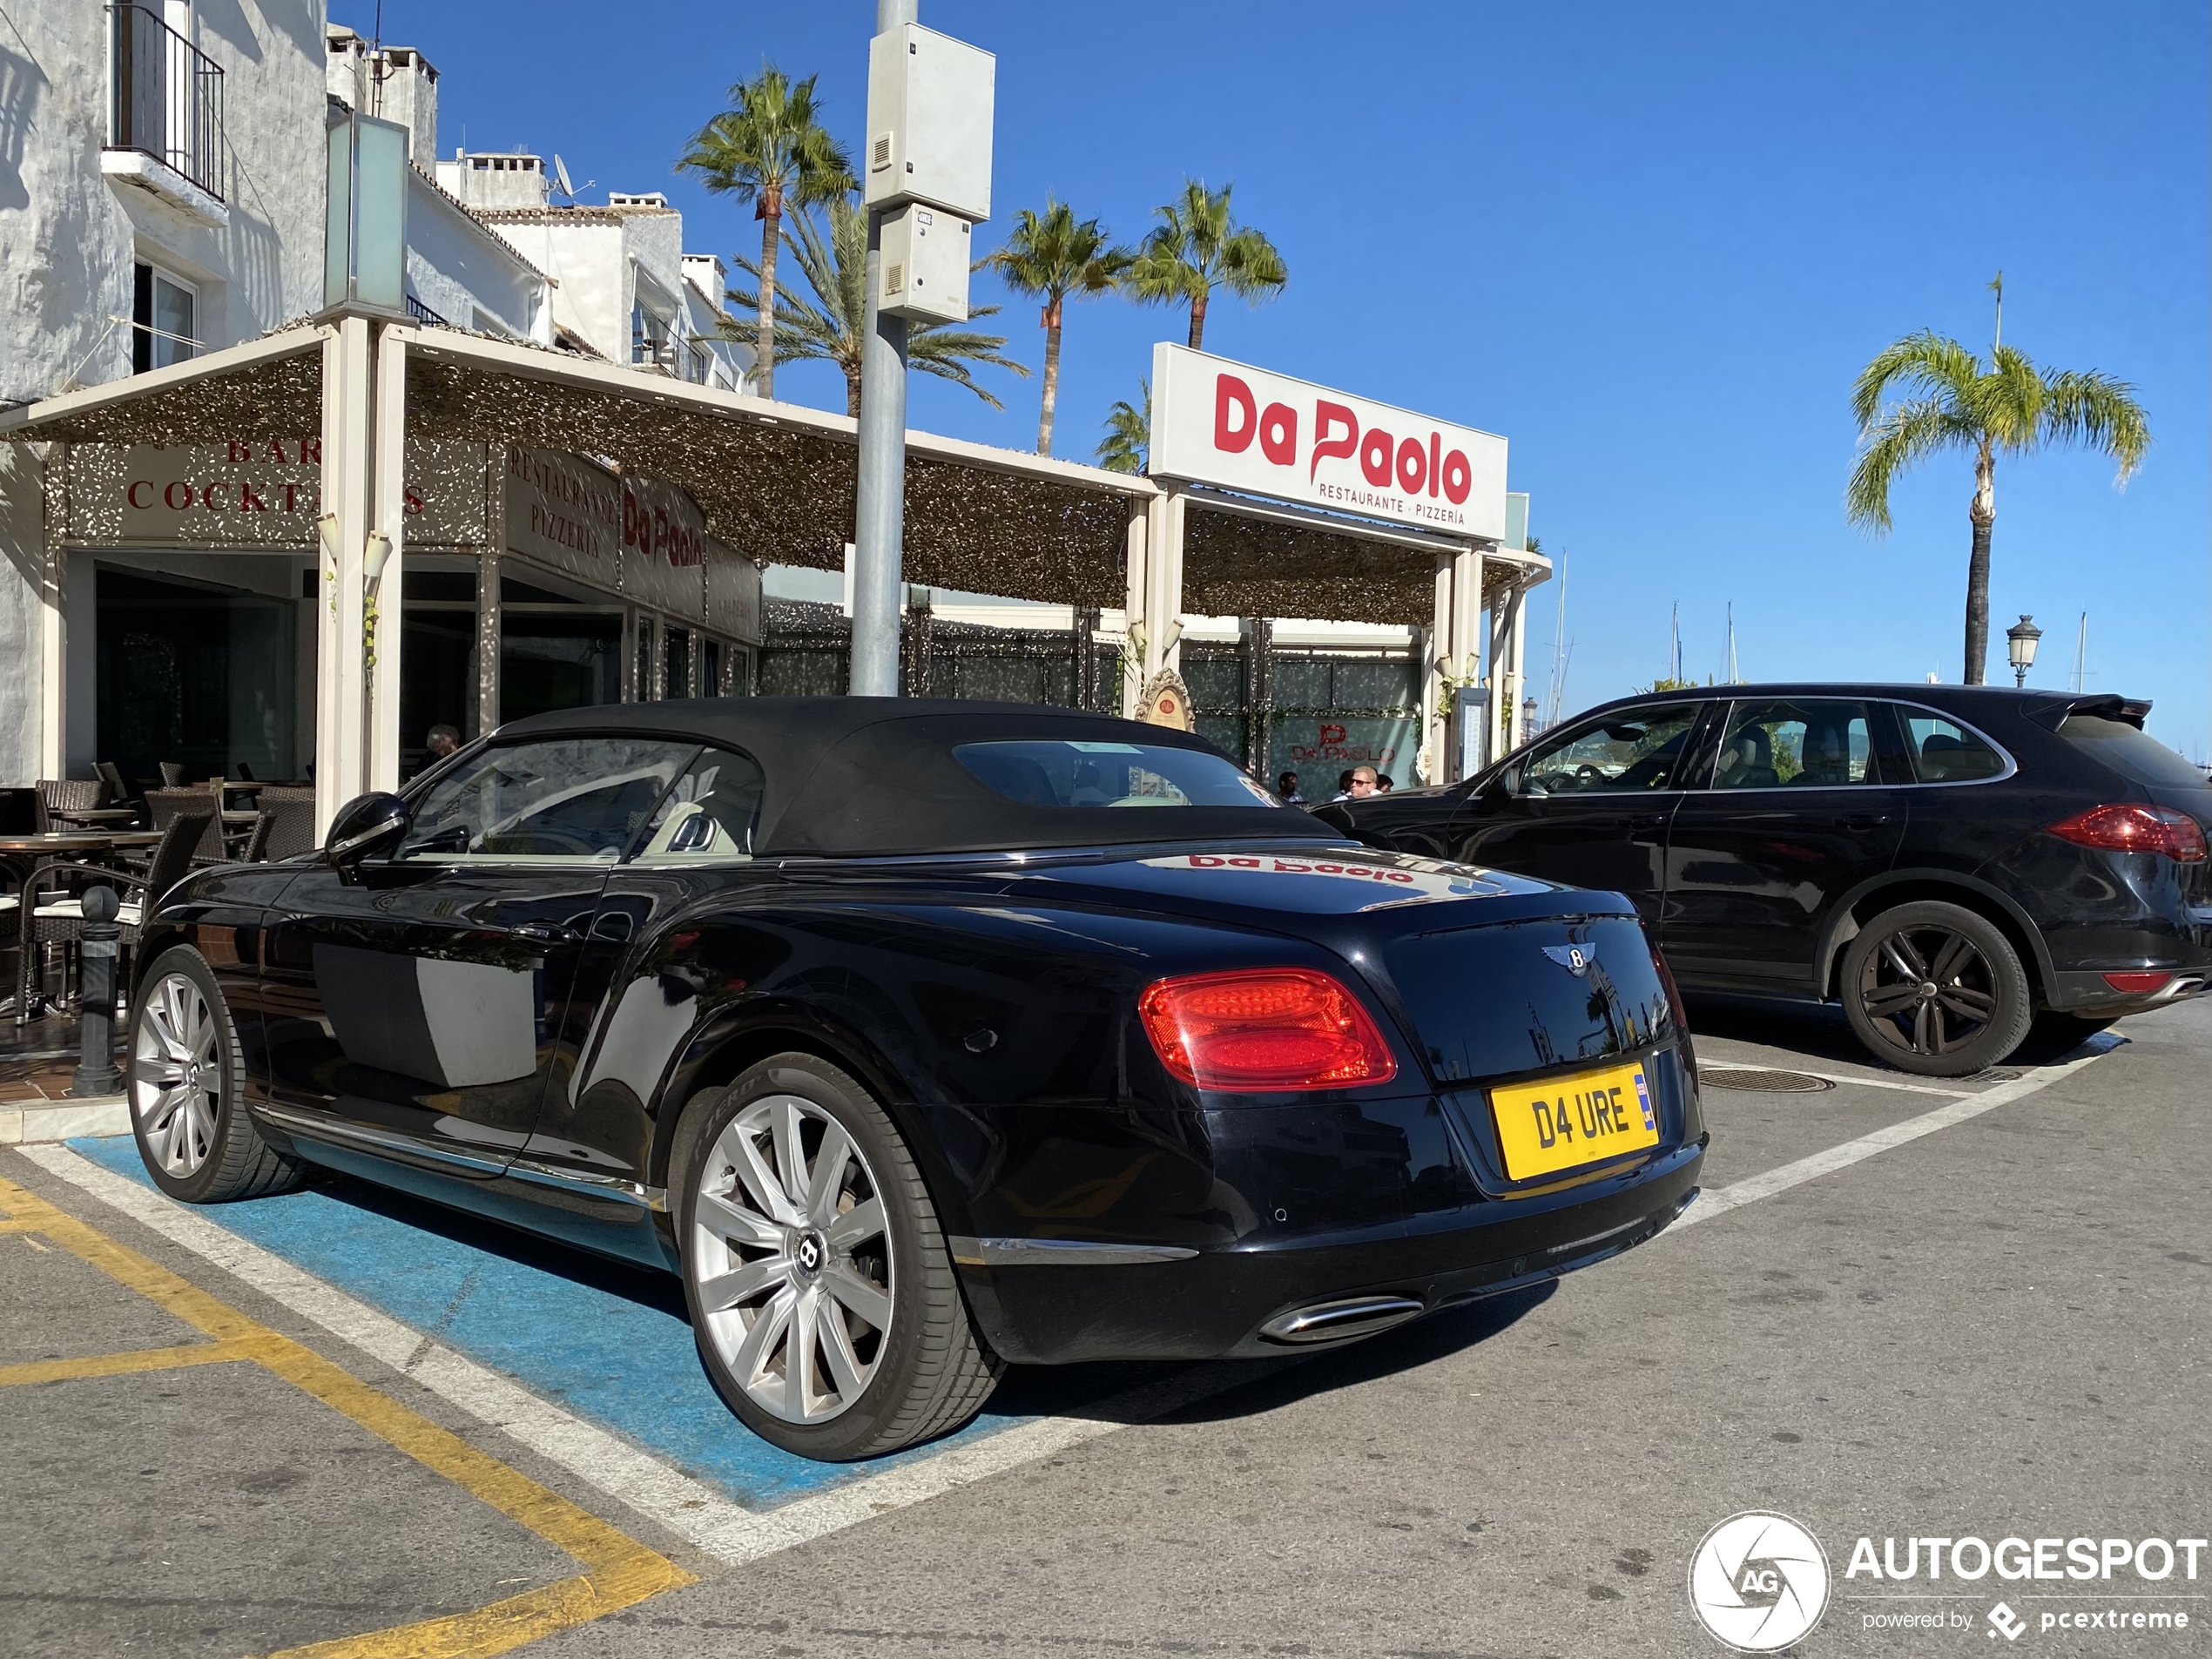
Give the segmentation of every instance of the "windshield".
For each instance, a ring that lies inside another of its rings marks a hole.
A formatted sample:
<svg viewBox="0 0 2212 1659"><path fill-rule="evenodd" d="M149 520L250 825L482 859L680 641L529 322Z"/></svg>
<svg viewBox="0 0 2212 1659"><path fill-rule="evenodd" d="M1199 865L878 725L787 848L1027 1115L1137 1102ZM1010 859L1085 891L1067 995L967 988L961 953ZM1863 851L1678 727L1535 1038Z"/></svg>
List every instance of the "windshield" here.
<svg viewBox="0 0 2212 1659"><path fill-rule="evenodd" d="M2100 716L2073 713L2060 725L2059 735L2091 758L2131 780L2153 787L2205 787L2207 783L2205 773L2180 754L2130 723Z"/></svg>
<svg viewBox="0 0 2212 1659"><path fill-rule="evenodd" d="M953 756L967 772L998 794L1022 804L1037 806L1123 808L1211 806L1280 807L1283 804L1223 756L1206 751L1153 745L1059 740L974 742L954 746Z"/></svg>

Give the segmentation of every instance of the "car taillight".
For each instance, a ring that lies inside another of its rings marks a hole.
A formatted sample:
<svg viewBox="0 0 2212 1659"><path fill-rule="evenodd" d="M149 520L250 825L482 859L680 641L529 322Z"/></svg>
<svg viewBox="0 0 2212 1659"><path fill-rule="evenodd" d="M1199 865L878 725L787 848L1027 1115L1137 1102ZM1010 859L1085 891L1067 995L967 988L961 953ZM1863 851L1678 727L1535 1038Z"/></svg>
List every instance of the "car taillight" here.
<svg viewBox="0 0 2212 1659"><path fill-rule="evenodd" d="M1231 971L1163 979L1147 987L1137 1001L1140 1019L1163 1065L1178 1079L1204 1089L1247 1092L1312 1089L1379 1083L1393 1076L1397 1067L1388 1045L1362 1004L1342 983L1326 974L1305 968L1286 968Z"/></svg>
<svg viewBox="0 0 2212 1659"><path fill-rule="evenodd" d="M2202 829L2188 814L2167 807L2130 803L2099 806L2050 826L2047 832L2076 845L2103 849L2161 853L2180 862L2200 862L2207 858L2207 843Z"/></svg>
<svg viewBox="0 0 2212 1659"><path fill-rule="evenodd" d="M1654 945L1651 953L1656 969L1667 999L1678 1042L1678 1049L1682 1063L1694 1076L1696 1065L1693 1043L1681 992L1662 951Z"/></svg>

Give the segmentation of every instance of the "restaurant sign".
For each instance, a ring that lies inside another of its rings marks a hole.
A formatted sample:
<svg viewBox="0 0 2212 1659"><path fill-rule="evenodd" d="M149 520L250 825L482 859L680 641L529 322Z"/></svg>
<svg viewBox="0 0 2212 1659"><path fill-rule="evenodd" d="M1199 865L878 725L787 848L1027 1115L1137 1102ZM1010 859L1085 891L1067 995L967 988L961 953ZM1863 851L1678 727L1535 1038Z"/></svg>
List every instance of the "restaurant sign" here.
<svg viewBox="0 0 2212 1659"><path fill-rule="evenodd" d="M222 549L309 550L314 547L320 506L321 442L317 436L237 438L222 443L176 447L78 444L70 447L60 532L65 542L82 546L138 547L181 545ZM402 535L413 547L475 547L486 543L489 496L487 452L482 445L413 439L408 442Z"/></svg>
<svg viewBox="0 0 2212 1659"><path fill-rule="evenodd" d="M1506 439L1164 342L1154 347L1150 474L1389 521L1455 536L1502 541L1506 531Z"/></svg>
<svg viewBox="0 0 2212 1659"><path fill-rule="evenodd" d="M623 474L569 453L516 448L509 452L506 496L506 549L599 589L673 615L705 621L708 614L710 539L704 514L686 491L664 481L637 474Z"/></svg>

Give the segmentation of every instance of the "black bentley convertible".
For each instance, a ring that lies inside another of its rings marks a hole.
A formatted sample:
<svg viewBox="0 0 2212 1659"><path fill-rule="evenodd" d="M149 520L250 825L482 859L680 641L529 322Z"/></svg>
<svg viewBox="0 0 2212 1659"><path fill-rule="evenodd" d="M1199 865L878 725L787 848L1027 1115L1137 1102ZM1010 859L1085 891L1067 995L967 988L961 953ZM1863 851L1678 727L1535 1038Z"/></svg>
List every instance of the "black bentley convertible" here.
<svg viewBox="0 0 2212 1659"><path fill-rule="evenodd" d="M322 1164L683 1277L705 1366L737 1414L775 1444L819 1459L865 1457L945 1432L979 1409L1003 1364L1262 1355L1353 1340L1428 1312L1589 1264L1650 1238L1692 1200L1706 1139L1675 993L1625 899L1356 845L1275 799L1202 739L1116 719L1017 705L840 698L648 704L580 710L516 722L393 795L364 796L340 812L320 854L200 873L171 893L145 932L132 1002L130 1090L138 1145L163 1190L197 1203L274 1192Z"/></svg>

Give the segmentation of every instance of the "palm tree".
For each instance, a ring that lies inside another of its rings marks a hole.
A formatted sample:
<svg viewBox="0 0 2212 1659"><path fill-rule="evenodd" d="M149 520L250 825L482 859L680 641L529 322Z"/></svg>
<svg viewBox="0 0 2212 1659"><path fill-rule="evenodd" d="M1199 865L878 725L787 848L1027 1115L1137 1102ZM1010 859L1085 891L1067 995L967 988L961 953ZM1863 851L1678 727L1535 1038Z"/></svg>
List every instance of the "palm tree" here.
<svg viewBox="0 0 2212 1659"><path fill-rule="evenodd" d="M1141 381L1142 408L1136 407L1125 401L1117 401L1111 408L1104 424L1106 435L1094 453L1104 469L1133 474L1143 474L1149 466L1149 432L1151 411L1149 376Z"/></svg>
<svg viewBox="0 0 2212 1659"><path fill-rule="evenodd" d="M2079 445L2115 459L2118 488L2138 469L2150 442L2147 418L2130 385L2100 372L2040 371L2020 351L1994 342L1989 364L1955 341L1928 330L1904 337L1881 351L1859 374L1851 400L1862 445L1846 490L1847 517L1879 536L1892 527L1888 498L1892 482L1921 461L1941 452L1963 451L1973 454L1977 486L1970 506L1972 536L1966 609L1964 684L1984 684L1989 628L1988 592L1996 455L2026 455L2048 444ZM1884 403L1892 388L1907 395L1901 401Z"/></svg>
<svg viewBox="0 0 2212 1659"><path fill-rule="evenodd" d="M1277 295L1287 283L1287 271L1283 259L1261 232L1237 224L1229 212L1232 185L1211 193L1199 180L1188 180L1181 199L1155 210L1161 223L1152 229L1120 283L1126 295L1141 303L1190 304L1189 346L1200 349L1212 289L1221 285L1254 306Z"/></svg>
<svg viewBox="0 0 2212 1659"><path fill-rule="evenodd" d="M799 294L786 287L774 295L776 323L786 334L786 360L833 361L841 369L846 381L847 414L857 417L860 405L867 296L867 213L846 194L828 202L829 232L826 240L809 213L792 215L783 233L811 294ZM963 384L995 409L1001 401L973 379L968 364L978 363L1006 368L1026 377L1027 368L1001 355L1008 339L931 322L909 321L907 339L909 368ZM760 304L760 291L732 287L727 297L747 309ZM760 283L760 267L740 254L736 260L744 274ZM995 314L997 307L971 309L971 320ZM742 339L735 322L725 325L725 333Z"/></svg>
<svg viewBox="0 0 2212 1659"><path fill-rule="evenodd" d="M701 173L708 190L753 201L764 231L758 274L759 289L755 346L757 388L763 398L772 396L774 353L776 263L781 223L786 207L801 208L840 197L855 187L846 152L817 121L814 75L793 84L772 64L765 64L759 78L731 87L732 109L714 118L694 138L676 167Z"/></svg>
<svg viewBox="0 0 2212 1659"><path fill-rule="evenodd" d="M1135 257L1128 249L1109 246L1108 233L1096 219L1076 220L1069 206L1049 196L1043 213L1022 209L1005 245L978 264L996 270L1010 290L1024 295L1044 297L1040 323L1047 333L1037 454L1050 454L1058 387L1064 299L1071 294L1089 298L1112 289Z"/></svg>

